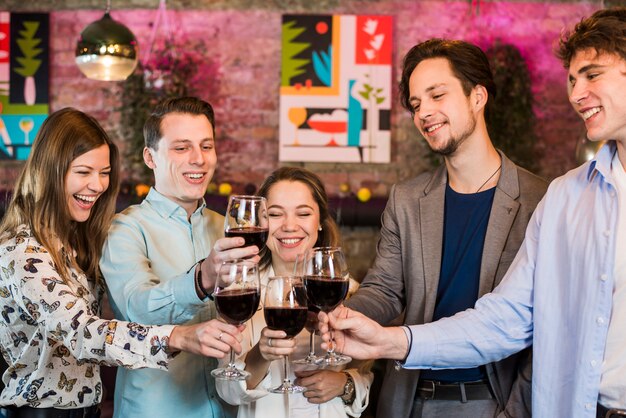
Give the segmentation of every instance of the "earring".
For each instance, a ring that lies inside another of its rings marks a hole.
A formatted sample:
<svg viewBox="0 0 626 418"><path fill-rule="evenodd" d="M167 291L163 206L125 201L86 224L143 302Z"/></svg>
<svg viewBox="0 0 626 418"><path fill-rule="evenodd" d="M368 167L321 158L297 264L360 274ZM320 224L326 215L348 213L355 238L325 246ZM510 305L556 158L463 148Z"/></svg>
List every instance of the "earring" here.
<svg viewBox="0 0 626 418"><path fill-rule="evenodd" d="M322 226L320 225L318 229L318 231L322 231Z"/></svg>

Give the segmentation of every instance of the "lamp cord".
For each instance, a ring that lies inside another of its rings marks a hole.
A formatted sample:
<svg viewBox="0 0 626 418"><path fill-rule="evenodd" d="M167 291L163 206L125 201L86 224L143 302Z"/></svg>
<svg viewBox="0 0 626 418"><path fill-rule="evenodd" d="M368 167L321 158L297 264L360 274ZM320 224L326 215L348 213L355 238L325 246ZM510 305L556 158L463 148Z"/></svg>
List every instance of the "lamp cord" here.
<svg viewBox="0 0 626 418"><path fill-rule="evenodd" d="M111 9L111 0L107 0L105 14L109 14L109 13Z"/></svg>

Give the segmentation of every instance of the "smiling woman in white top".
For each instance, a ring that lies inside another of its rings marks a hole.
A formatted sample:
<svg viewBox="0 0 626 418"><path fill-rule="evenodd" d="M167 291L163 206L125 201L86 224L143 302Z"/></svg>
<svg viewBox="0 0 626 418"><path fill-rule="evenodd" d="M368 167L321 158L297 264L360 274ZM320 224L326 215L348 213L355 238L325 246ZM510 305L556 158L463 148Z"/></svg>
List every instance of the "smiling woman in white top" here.
<svg viewBox="0 0 626 418"><path fill-rule="evenodd" d="M280 418L293 416L311 418L341 418L349 416L358 417L368 405L369 391L373 376L370 370L371 362L357 362L349 364L347 369L318 370L314 367L296 366L291 378L297 384L306 388L305 393L286 396L269 393L268 389L279 385L283 378L282 358L288 354L292 360L306 357L309 351L309 333L305 329L293 339L286 339L284 331L273 331L266 327L263 311L259 310L247 325L242 344L244 351L237 363L253 375L245 382L217 381L218 394L226 401L239 407L239 418L265 417ZM260 187L258 194L267 198L269 225L269 234L266 247L261 254L262 288L266 285L270 276L293 274L296 256L316 246L337 246L339 242L338 227L328 212L328 200L322 181L313 173L304 169L292 167L282 167L273 172ZM353 280L350 287L359 286ZM323 353L318 343L316 351Z"/></svg>

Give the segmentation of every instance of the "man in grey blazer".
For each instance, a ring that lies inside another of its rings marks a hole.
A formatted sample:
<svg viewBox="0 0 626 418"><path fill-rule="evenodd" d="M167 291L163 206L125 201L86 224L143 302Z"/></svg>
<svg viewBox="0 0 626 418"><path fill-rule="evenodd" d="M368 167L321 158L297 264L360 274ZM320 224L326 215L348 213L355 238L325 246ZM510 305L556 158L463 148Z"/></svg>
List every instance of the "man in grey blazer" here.
<svg viewBox="0 0 626 418"><path fill-rule="evenodd" d="M402 103L413 115L414 123L432 150L443 155L445 164L432 173L427 173L393 186L383 217L376 262L368 272L360 288L346 304L384 325L400 320L405 324L424 324L472 307L480 296L491 291L502 279L522 242L528 221L547 188L546 182L516 165L494 147L487 131L487 121L495 88L488 60L480 48L466 42L433 39L414 46L405 57L400 89ZM481 368L438 371L397 370L392 363L388 363L378 403L377 417L435 417L530 416L530 352L526 351Z"/></svg>

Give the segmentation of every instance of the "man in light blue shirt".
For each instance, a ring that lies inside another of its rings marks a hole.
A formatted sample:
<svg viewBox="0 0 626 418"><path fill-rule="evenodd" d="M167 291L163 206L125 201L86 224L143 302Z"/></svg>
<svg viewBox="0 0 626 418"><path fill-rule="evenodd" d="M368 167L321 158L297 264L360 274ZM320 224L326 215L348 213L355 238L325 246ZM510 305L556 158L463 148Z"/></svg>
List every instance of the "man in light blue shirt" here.
<svg viewBox="0 0 626 418"><path fill-rule="evenodd" d="M442 369L474 366L498 360L533 344L533 416L541 417L615 418L626 414L626 98L626 7L599 11L579 23L573 32L561 40L559 55L569 72L570 102L585 122L589 140L609 140L593 160L553 181L530 221L524 242L504 279L494 292L479 299L474 308L442 320L422 326L383 328L348 308L340 308L328 317L321 314L324 339L329 340L327 318L334 329L338 350L357 358L384 357L403 361L400 366L410 369Z"/></svg>
<svg viewBox="0 0 626 418"><path fill-rule="evenodd" d="M144 162L154 171L155 185L141 204L132 206L116 216L110 229L100 264L109 289L109 297L116 318L152 324L180 324L212 321L215 325L211 344L216 350L207 352L207 357L181 353L172 361L168 372L153 370L117 370L114 417L149 417L222 418L236 415L236 411L218 398L210 371L218 365L214 357L223 356L217 349L224 346L223 337L217 326L215 305L207 299L213 290L217 268L224 260L254 256L259 251L255 246L240 248L244 243L243 238L223 238L224 217L206 208L203 197L216 165L213 110L209 104L199 99L186 97L166 100L157 105L144 125Z"/></svg>

